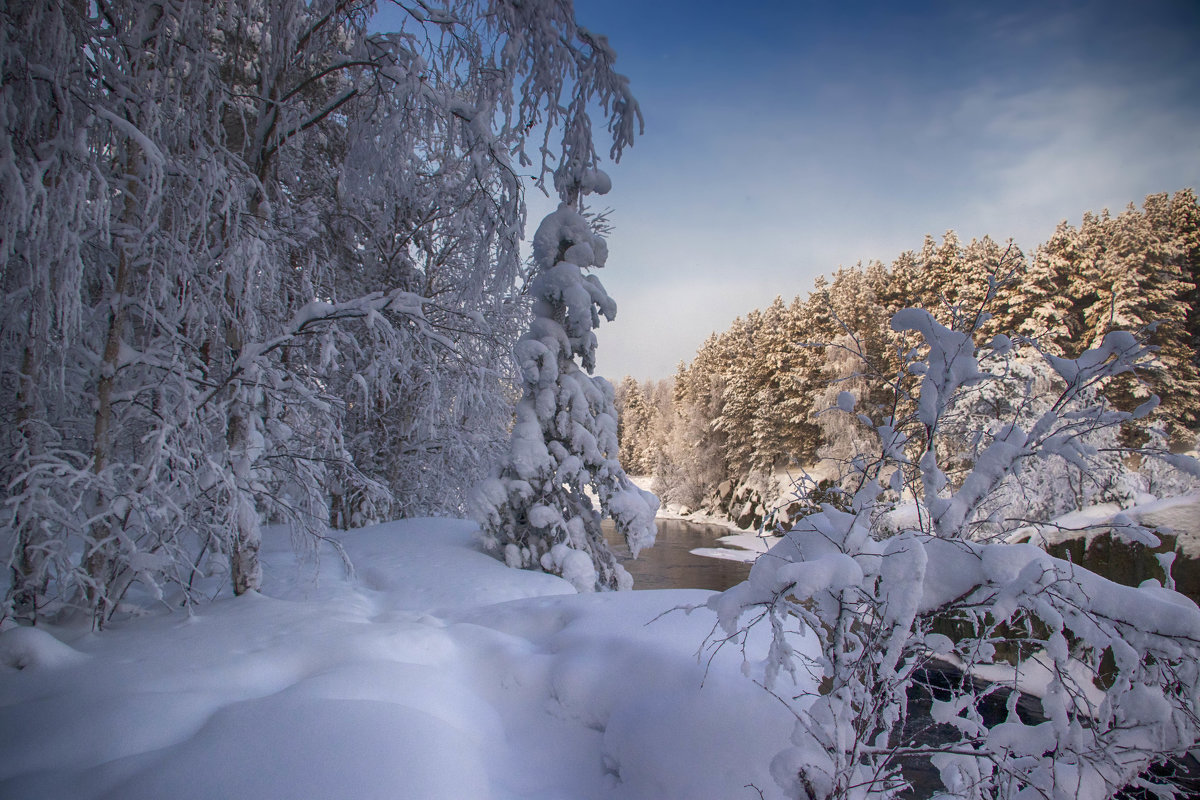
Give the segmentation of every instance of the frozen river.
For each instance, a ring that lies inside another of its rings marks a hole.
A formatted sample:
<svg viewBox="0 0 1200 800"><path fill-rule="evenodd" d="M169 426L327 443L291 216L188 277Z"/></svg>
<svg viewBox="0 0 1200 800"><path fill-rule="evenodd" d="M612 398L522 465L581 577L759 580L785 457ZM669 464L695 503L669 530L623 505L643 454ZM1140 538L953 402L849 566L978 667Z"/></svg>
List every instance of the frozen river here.
<svg viewBox="0 0 1200 800"><path fill-rule="evenodd" d="M689 588L722 591L740 582L748 576L750 564L739 561L694 555L691 550L699 548L723 548L717 538L735 532L723 526L670 519L659 519L657 540L654 547L643 551L637 560L632 560L622 538L617 536L609 523L605 523L606 536L615 553L634 578L634 589L656 589Z"/></svg>

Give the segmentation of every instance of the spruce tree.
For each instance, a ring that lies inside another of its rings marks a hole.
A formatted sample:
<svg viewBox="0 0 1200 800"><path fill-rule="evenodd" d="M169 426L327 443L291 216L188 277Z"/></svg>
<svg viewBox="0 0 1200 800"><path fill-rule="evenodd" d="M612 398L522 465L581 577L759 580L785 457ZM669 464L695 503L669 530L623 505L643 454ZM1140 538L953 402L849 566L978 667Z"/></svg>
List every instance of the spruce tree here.
<svg viewBox="0 0 1200 800"><path fill-rule="evenodd" d="M632 578L616 559L602 534L601 518L611 517L634 555L655 542L658 499L630 483L618 459L617 422L613 388L602 378L593 376L599 318L614 319L616 307L596 276L584 271L605 266L608 245L573 204L565 201L540 224L533 242L533 321L514 349L524 392L516 408L510 448L496 473L475 488L473 513L482 527L484 546L512 567L543 570L567 578L580 592L632 588ZM577 177L576 189L607 188L608 178L597 171L587 171ZM589 491L599 500L599 510L594 506ZM579 195L567 192L572 201Z"/></svg>

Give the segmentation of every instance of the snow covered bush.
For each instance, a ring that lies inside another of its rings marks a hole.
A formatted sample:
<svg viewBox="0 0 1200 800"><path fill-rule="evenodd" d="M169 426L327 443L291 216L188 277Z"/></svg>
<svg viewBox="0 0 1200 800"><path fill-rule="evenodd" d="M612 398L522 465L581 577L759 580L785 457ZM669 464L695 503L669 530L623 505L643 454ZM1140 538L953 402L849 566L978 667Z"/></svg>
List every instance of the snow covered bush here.
<svg viewBox="0 0 1200 800"><path fill-rule="evenodd" d="M1144 364L1151 351L1132 333L1114 331L1077 359L1043 355L1057 388L1052 401L1041 406L1018 402L998 424L985 420L969 438L961 419L966 395L1005 377L982 367L1013 344L998 335L980 352L970 333L948 329L923 310L905 309L892 317L893 330L918 334L922 344L908 353L895 392L912 391L893 406L914 411L870 424L877 442L875 456L856 460L859 480L848 511L828 505L806 517L755 563L748 580L709 601L726 635L734 640L747 625L769 622L776 641L765 670L767 688L781 671L808 671L820 684L817 693L787 699L798 718L791 746L775 757L772 772L787 793L805 799L896 797L909 786L901 764L924 761L941 777L940 798L1106 798L1132 782L1166 798L1172 790L1146 772L1149 766L1194 747L1200 735L1200 611L1193 602L1152 580L1136 588L1119 585L1034 547L979 539L982 524L1005 510L988 504L1028 467L1055 457L1082 469L1115 441L1103 435L1154 408L1153 399L1131 413L1112 410L1095 388ZM916 500L916 512L897 534L882 522L905 494ZM1040 717L1017 708L1018 689L1041 696ZM1130 523L1118 528L1128 538L1154 544L1154 534ZM925 694L931 717L923 722L912 715L909 703ZM1144 452L1200 475L1200 465L1162 453ZM819 651L797 646L806 630L818 634ZM853 413L854 397L846 394L837 401L841 413ZM999 702L1000 718L984 707Z"/></svg>
<svg viewBox="0 0 1200 800"><path fill-rule="evenodd" d="M1080 424L1071 430L1073 445L1068 449L1045 448L1034 458L1023 459L1020 469L1009 472L981 504L972 519L974 539L1006 532L1032 521L1047 520L1100 503L1112 502L1126 508L1148 489L1148 482L1129 462L1130 452L1122 445L1120 424ZM939 426L942 434L938 441L942 463L953 466L948 472L952 484L962 479L1006 426L1016 425L1027 431L1056 404L1065 389L1065 382L1032 343L1010 347L982 349L978 362L991 378L961 389L950 402ZM1098 407L1098 387L1094 384L1083 388L1073 402L1078 407ZM1164 441L1155 450L1166 452ZM1160 464L1157 458L1148 463Z"/></svg>

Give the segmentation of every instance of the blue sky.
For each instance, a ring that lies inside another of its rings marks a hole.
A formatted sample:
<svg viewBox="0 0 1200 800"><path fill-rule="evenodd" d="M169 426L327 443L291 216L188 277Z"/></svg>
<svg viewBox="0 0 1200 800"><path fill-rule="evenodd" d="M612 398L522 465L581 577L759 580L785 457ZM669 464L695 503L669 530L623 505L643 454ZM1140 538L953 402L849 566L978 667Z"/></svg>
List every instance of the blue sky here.
<svg viewBox="0 0 1200 800"><path fill-rule="evenodd" d="M1151 193L1200 184L1200 2L1072 3L663 2L624 0L578 0L575 13L583 26L608 36L644 110L647 133L611 172L615 189L600 201L613 209L609 264L600 276L619 307L618 319L599 330L598 372L615 381L626 373L642 379L666 377L714 331L778 296L806 294L816 276L864 259L891 260L904 249L918 248L925 233L1016 239L1028 252L1064 218L1077 223L1084 210L1118 209ZM530 225L547 206L533 198Z"/></svg>

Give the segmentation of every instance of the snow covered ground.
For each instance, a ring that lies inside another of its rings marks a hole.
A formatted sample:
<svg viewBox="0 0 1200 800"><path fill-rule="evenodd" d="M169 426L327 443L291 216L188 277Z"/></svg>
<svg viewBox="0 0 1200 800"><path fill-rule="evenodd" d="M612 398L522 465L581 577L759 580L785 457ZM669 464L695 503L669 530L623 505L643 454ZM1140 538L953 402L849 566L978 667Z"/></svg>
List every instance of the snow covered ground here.
<svg viewBox="0 0 1200 800"><path fill-rule="evenodd" d="M1179 496L1159 499L1146 494L1136 505L1124 509L1113 503L1101 504L1061 516L1049 524L1020 528L1007 538L1012 542L1028 542L1045 547L1076 538L1084 538L1090 543L1091 539L1107 532L1114 526L1140 525L1169 532L1176 537L1176 546L1186 558L1200 558L1200 488Z"/></svg>
<svg viewBox="0 0 1200 800"><path fill-rule="evenodd" d="M711 593L685 590L577 595L568 583L552 576L508 569L475 549L471 524L452 520L414 520L345 533L343 542L358 571L350 577L330 551L315 566L293 555L285 534L268 536L263 594L218 600L189 614L161 611L119 621L98 635L83 628L16 628L0 633L0 798L256 798L356 798L673 798L737 800L780 796L767 765L792 732L794 720L783 706L744 676L738 648L696 656L715 619L709 611L663 613L704 602ZM748 648L752 658L764 657L766 642L754 640Z"/></svg>

